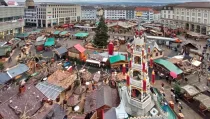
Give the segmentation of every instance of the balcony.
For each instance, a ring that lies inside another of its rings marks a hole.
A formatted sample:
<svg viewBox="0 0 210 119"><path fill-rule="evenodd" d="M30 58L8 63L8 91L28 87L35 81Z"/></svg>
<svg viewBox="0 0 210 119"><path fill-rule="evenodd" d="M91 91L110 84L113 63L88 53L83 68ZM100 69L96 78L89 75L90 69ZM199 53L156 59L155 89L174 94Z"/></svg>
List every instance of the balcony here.
<svg viewBox="0 0 210 119"><path fill-rule="evenodd" d="M26 24L24 24L24 19L18 19L20 20L16 20L4 22L0 22L0 27L1 25L0 31L4 31L13 29L22 27Z"/></svg>

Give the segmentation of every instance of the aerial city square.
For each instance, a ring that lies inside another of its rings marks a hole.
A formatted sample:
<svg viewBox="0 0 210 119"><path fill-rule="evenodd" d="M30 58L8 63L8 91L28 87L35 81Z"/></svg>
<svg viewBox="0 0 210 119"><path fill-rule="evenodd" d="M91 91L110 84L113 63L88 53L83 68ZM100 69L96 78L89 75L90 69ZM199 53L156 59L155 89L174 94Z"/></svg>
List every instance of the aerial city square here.
<svg viewBox="0 0 210 119"><path fill-rule="evenodd" d="M46 1L42 0L22 0L17 1L13 0L0 0L0 119L210 119L210 19L210 2L206 1L192 0L189 2L182 0L176 1L162 0L158 1L136 0L105 1L97 0Z"/></svg>

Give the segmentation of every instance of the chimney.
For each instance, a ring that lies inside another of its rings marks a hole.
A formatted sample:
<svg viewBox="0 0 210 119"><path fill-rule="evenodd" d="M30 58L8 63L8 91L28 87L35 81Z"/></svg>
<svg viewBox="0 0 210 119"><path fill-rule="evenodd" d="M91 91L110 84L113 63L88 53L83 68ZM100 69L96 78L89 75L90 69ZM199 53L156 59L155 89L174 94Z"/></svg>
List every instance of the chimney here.
<svg viewBox="0 0 210 119"><path fill-rule="evenodd" d="M24 93L26 89L25 85L20 85L19 88L19 93L22 94Z"/></svg>
<svg viewBox="0 0 210 119"><path fill-rule="evenodd" d="M109 55L113 55L114 49L114 45L110 40L108 47L108 49Z"/></svg>

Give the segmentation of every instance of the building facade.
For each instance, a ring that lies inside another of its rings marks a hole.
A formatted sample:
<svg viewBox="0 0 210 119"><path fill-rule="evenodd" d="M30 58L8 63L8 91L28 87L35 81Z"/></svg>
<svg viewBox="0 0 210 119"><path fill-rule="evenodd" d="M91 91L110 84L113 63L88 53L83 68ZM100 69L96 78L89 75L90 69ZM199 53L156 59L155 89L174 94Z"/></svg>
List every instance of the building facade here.
<svg viewBox="0 0 210 119"><path fill-rule="evenodd" d="M126 19L130 20L133 19L134 19L135 11L134 13L135 9L134 7L127 7L126 10Z"/></svg>
<svg viewBox="0 0 210 119"><path fill-rule="evenodd" d="M105 19L113 20L126 19L126 9L123 7L107 7L109 8L105 8L104 11L104 15Z"/></svg>
<svg viewBox="0 0 210 119"><path fill-rule="evenodd" d="M154 12L152 8L142 7L139 7L135 8L135 19L140 19L138 20L148 22L153 21L154 16Z"/></svg>
<svg viewBox="0 0 210 119"><path fill-rule="evenodd" d="M163 7L163 9L161 12L162 22L166 23L167 25L167 22L171 22L169 23L172 24L176 25L177 28L183 28L186 30L194 32L199 33L206 35L209 35L210 33L210 5L209 7L210 2L186 2L188 3L184 3L173 6L173 12L174 14L172 18L168 20L165 13L164 14L164 9L167 9L167 7Z"/></svg>
<svg viewBox="0 0 210 119"><path fill-rule="evenodd" d="M154 11L154 16L153 21L156 23L160 23L161 21L161 13L158 11Z"/></svg>
<svg viewBox="0 0 210 119"><path fill-rule="evenodd" d="M25 17L27 24L36 24L36 27L52 27L56 25L60 25L67 24L74 22L80 21L81 19L81 6L72 4L53 3L41 3L39 4L35 4L34 8L26 8L25 11Z"/></svg>
<svg viewBox="0 0 210 119"><path fill-rule="evenodd" d="M174 16L174 12L173 8L175 5L176 4L171 5L173 4L165 6L164 6L161 11L161 23L163 23L165 27L170 27L168 28L172 27L176 26L175 25L173 21Z"/></svg>
<svg viewBox="0 0 210 119"><path fill-rule="evenodd" d="M82 6L81 11L81 20L96 20L97 16L96 18L97 14L97 9L91 6Z"/></svg>
<svg viewBox="0 0 210 119"><path fill-rule="evenodd" d="M16 6L1 6L0 9L0 27L1 25L0 30L0 39L8 39L8 37L12 35L13 37L15 34L22 33L24 29L25 28L23 28L25 24L24 21L24 7Z"/></svg>

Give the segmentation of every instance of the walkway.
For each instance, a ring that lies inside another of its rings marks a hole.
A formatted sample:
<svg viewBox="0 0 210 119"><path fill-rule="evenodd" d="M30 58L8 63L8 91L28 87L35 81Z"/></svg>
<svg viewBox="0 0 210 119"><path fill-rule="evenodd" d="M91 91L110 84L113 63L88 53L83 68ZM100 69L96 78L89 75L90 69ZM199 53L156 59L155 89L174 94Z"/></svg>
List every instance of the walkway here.
<svg viewBox="0 0 210 119"><path fill-rule="evenodd" d="M186 119L202 119L202 117L193 110L187 105L182 101L181 101L183 108L182 113L184 114L185 118ZM160 91L162 82L166 85L164 85L165 89L165 92L166 96L165 97L167 101L171 101L172 100L171 95L171 91L170 91L172 87L166 82L164 81L166 80L156 80L155 87L159 89ZM175 104L175 111L176 113L180 112L178 110L177 104Z"/></svg>

